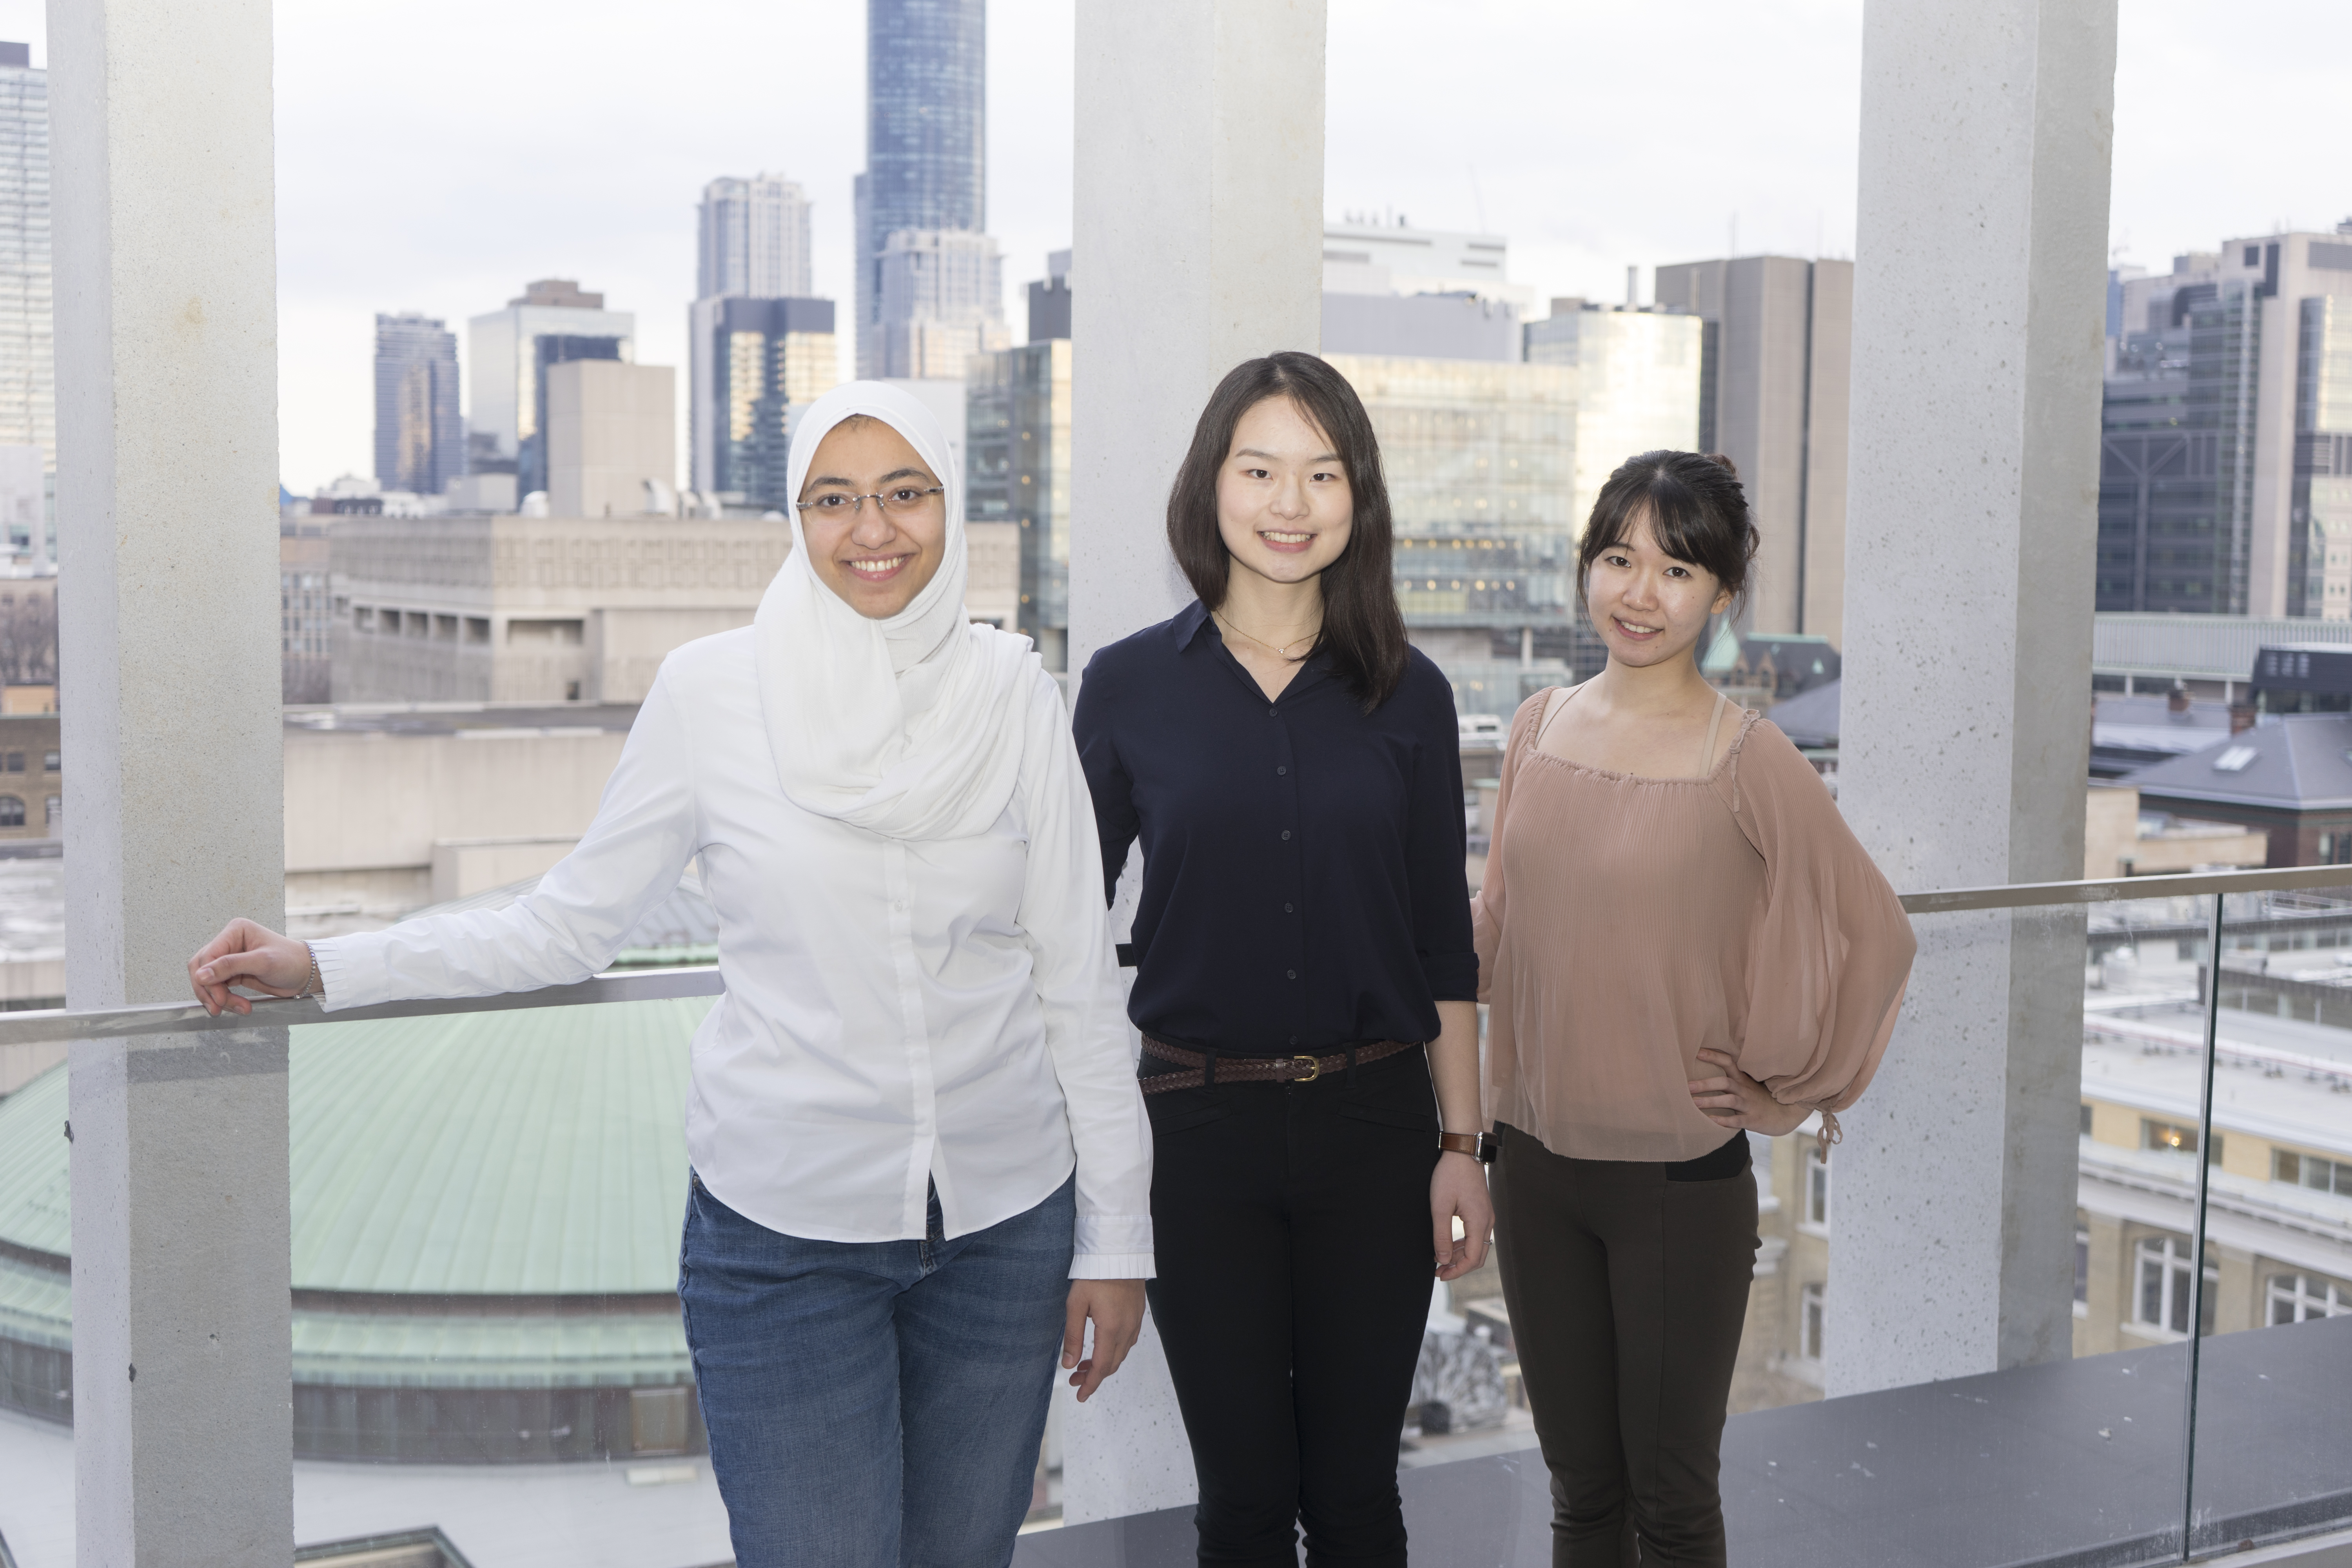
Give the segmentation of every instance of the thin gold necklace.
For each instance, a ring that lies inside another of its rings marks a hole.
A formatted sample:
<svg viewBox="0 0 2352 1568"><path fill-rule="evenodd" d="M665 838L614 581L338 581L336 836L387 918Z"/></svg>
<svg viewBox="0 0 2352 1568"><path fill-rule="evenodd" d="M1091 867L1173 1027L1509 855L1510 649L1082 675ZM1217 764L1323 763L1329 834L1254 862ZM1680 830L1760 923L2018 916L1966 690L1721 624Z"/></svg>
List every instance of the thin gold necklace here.
<svg viewBox="0 0 2352 1568"><path fill-rule="evenodd" d="M1289 647L1304 643L1311 646L1319 635L1319 625L1317 631L1290 644L1276 646L1248 633L1220 612L1213 612L1213 616L1221 626L1249 641L1274 653L1286 662L1296 662L1297 658L1288 652Z"/></svg>

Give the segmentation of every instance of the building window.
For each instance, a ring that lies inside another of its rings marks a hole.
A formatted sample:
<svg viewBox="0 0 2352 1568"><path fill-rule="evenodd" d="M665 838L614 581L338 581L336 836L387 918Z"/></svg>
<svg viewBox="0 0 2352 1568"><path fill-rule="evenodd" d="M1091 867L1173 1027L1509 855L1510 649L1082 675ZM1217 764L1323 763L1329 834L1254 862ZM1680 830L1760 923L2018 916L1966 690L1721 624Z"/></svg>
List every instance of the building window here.
<svg viewBox="0 0 2352 1568"><path fill-rule="evenodd" d="M5 752L5 761L0 761L0 768L10 773L22 773L26 772L26 753L20 752Z"/></svg>
<svg viewBox="0 0 2352 1568"><path fill-rule="evenodd" d="M2090 1240L2087 1229L2078 1226L2075 1234L2074 1258L2075 1262L2074 1300L2080 1306L2087 1306L2089 1273Z"/></svg>
<svg viewBox="0 0 2352 1568"><path fill-rule="evenodd" d="M2273 1180L2343 1195L2352 1195L2352 1164L2284 1150L2274 1150L2273 1154Z"/></svg>
<svg viewBox="0 0 2352 1568"><path fill-rule="evenodd" d="M2135 1300L2135 1322L2180 1334L2187 1334L2191 1293L2189 1244L2184 1237L2168 1237L2142 1239L2137 1247L2137 1288ZM2210 1334L2219 1270L2210 1263L2205 1269L2205 1289L2200 1331Z"/></svg>
<svg viewBox="0 0 2352 1568"><path fill-rule="evenodd" d="M2142 1147L2148 1150L2168 1151L2194 1154L2199 1149L2199 1133L2195 1127L2159 1121L2144 1118L2142 1121ZM2213 1136L2208 1154L2209 1163L2219 1163L2221 1157L2222 1137L2218 1133Z"/></svg>
<svg viewBox="0 0 2352 1568"><path fill-rule="evenodd" d="M2094 1116L2093 1108L2089 1102L2082 1102L2079 1110L2079 1135L2086 1137L2092 1135Z"/></svg>
<svg viewBox="0 0 2352 1568"><path fill-rule="evenodd" d="M2296 1274L2272 1275L2268 1285L2269 1323L2273 1326L2291 1324L2321 1318L2352 1315L2352 1287L2315 1276Z"/></svg>
<svg viewBox="0 0 2352 1568"><path fill-rule="evenodd" d="M26 826L26 813L25 802L20 797L0 794L0 828L20 828Z"/></svg>
<svg viewBox="0 0 2352 1568"><path fill-rule="evenodd" d="M45 801L45 826L53 832L61 829L63 821L62 798L58 795L48 795Z"/></svg>
<svg viewBox="0 0 2352 1568"><path fill-rule="evenodd" d="M1801 1286L1800 1296L1800 1339L1799 1352L1801 1359L1815 1363L1822 1361L1824 1329L1824 1285L1819 1281Z"/></svg>
<svg viewBox="0 0 2352 1568"><path fill-rule="evenodd" d="M45 752L44 764L45 771L52 774L61 774L61 752L57 751Z"/></svg>
<svg viewBox="0 0 2352 1568"><path fill-rule="evenodd" d="M1807 1225L1826 1230L1830 1221L1830 1170L1818 1139L1807 1141L1804 1221Z"/></svg>

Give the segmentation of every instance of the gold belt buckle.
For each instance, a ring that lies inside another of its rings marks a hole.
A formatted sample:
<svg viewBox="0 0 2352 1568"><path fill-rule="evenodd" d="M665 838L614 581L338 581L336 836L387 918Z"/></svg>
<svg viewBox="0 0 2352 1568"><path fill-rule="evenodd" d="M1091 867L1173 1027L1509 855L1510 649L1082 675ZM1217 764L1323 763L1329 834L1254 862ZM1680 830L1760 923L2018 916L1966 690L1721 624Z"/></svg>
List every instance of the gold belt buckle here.
<svg viewBox="0 0 2352 1568"><path fill-rule="evenodd" d="M1292 1061L1307 1064L1307 1071L1304 1077L1293 1079L1294 1082L1313 1082L1318 1079L1321 1070L1319 1058L1312 1056L1302 1055L1291 1057Z"/></svg>

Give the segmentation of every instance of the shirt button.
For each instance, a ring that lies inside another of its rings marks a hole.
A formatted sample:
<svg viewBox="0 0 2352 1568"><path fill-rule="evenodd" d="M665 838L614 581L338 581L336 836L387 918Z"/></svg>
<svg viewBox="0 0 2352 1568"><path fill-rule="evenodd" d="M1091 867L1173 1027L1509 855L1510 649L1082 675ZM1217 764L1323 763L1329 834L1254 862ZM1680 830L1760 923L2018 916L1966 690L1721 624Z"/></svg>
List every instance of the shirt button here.
<svg viewBox="0 0 2352 1568"><path fill-rule="evenodd" d="M1276 771L1278 775L1286 774L1286 765L1278 765Z"/></svg>
<svg viewBox="0 0 2352 1568"><path fill-rule="evenodd" d="M1295 981L1297 977L1297 972L1289 969L1286 973L1286 977L1291 980Z"/></svg>
<svg viewBox="0 0 2352 1568"><path fill-rule="evenodd" d="M1272 717L1277 716L1278 710L1275 705L1270 705L1268 710L1269 716Z"/></svg>
<svg viewBox="0 0 2352 1568"><path fill-rule="evenodd" d="M1286 841L1291 838L1292 835L1290 830L1283 830L1281 834L1281 838Z"/></svg>
<svg viewBox="0 0 2352 1568"><path fill-rule="evenodd" d="M1294 912L1294 905L1286 901L1284 906L1286 913L1289 913Z"/></svg>
<svg viewBox="0 0 2352 1568"><path fill-rule="evenodd" d="M1293 1046L1298 1045L1298 1037L1289 1037L1288 1043Z"/></svg>

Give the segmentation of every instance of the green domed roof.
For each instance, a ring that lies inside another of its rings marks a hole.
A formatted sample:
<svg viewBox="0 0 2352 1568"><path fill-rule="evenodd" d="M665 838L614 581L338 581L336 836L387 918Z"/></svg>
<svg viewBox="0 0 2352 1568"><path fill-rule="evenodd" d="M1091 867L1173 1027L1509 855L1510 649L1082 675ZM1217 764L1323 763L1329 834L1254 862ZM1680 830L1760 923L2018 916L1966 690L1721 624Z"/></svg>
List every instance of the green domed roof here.
<svg viewBox="0 0 2352 1568"><path fill-rule="evenodd" d="M685 1347L674 1321L574 1316L522 1298L672 1293L688 1172L682 1129L691 1036L712 1002L697 998L311 1026L291 1030L289 1077L293 1284L299 1292L364 1293L368 1302L298 1298L296 1358L329 1381L373 1381L363 1369L420 1360L469 1367L470 1379L543 1381L562 1363L601 1365L598 1380L672 1374ZM66 1069L58 1068L0 1104L0 1335L64 1346L68 1279L25 1253L61 1258L69 1252ZM413 1318L390 1340L403 1294L425 1297L437 1326L420 1339ZM487 1297L477 1311L450 1297Z"/></svg>

